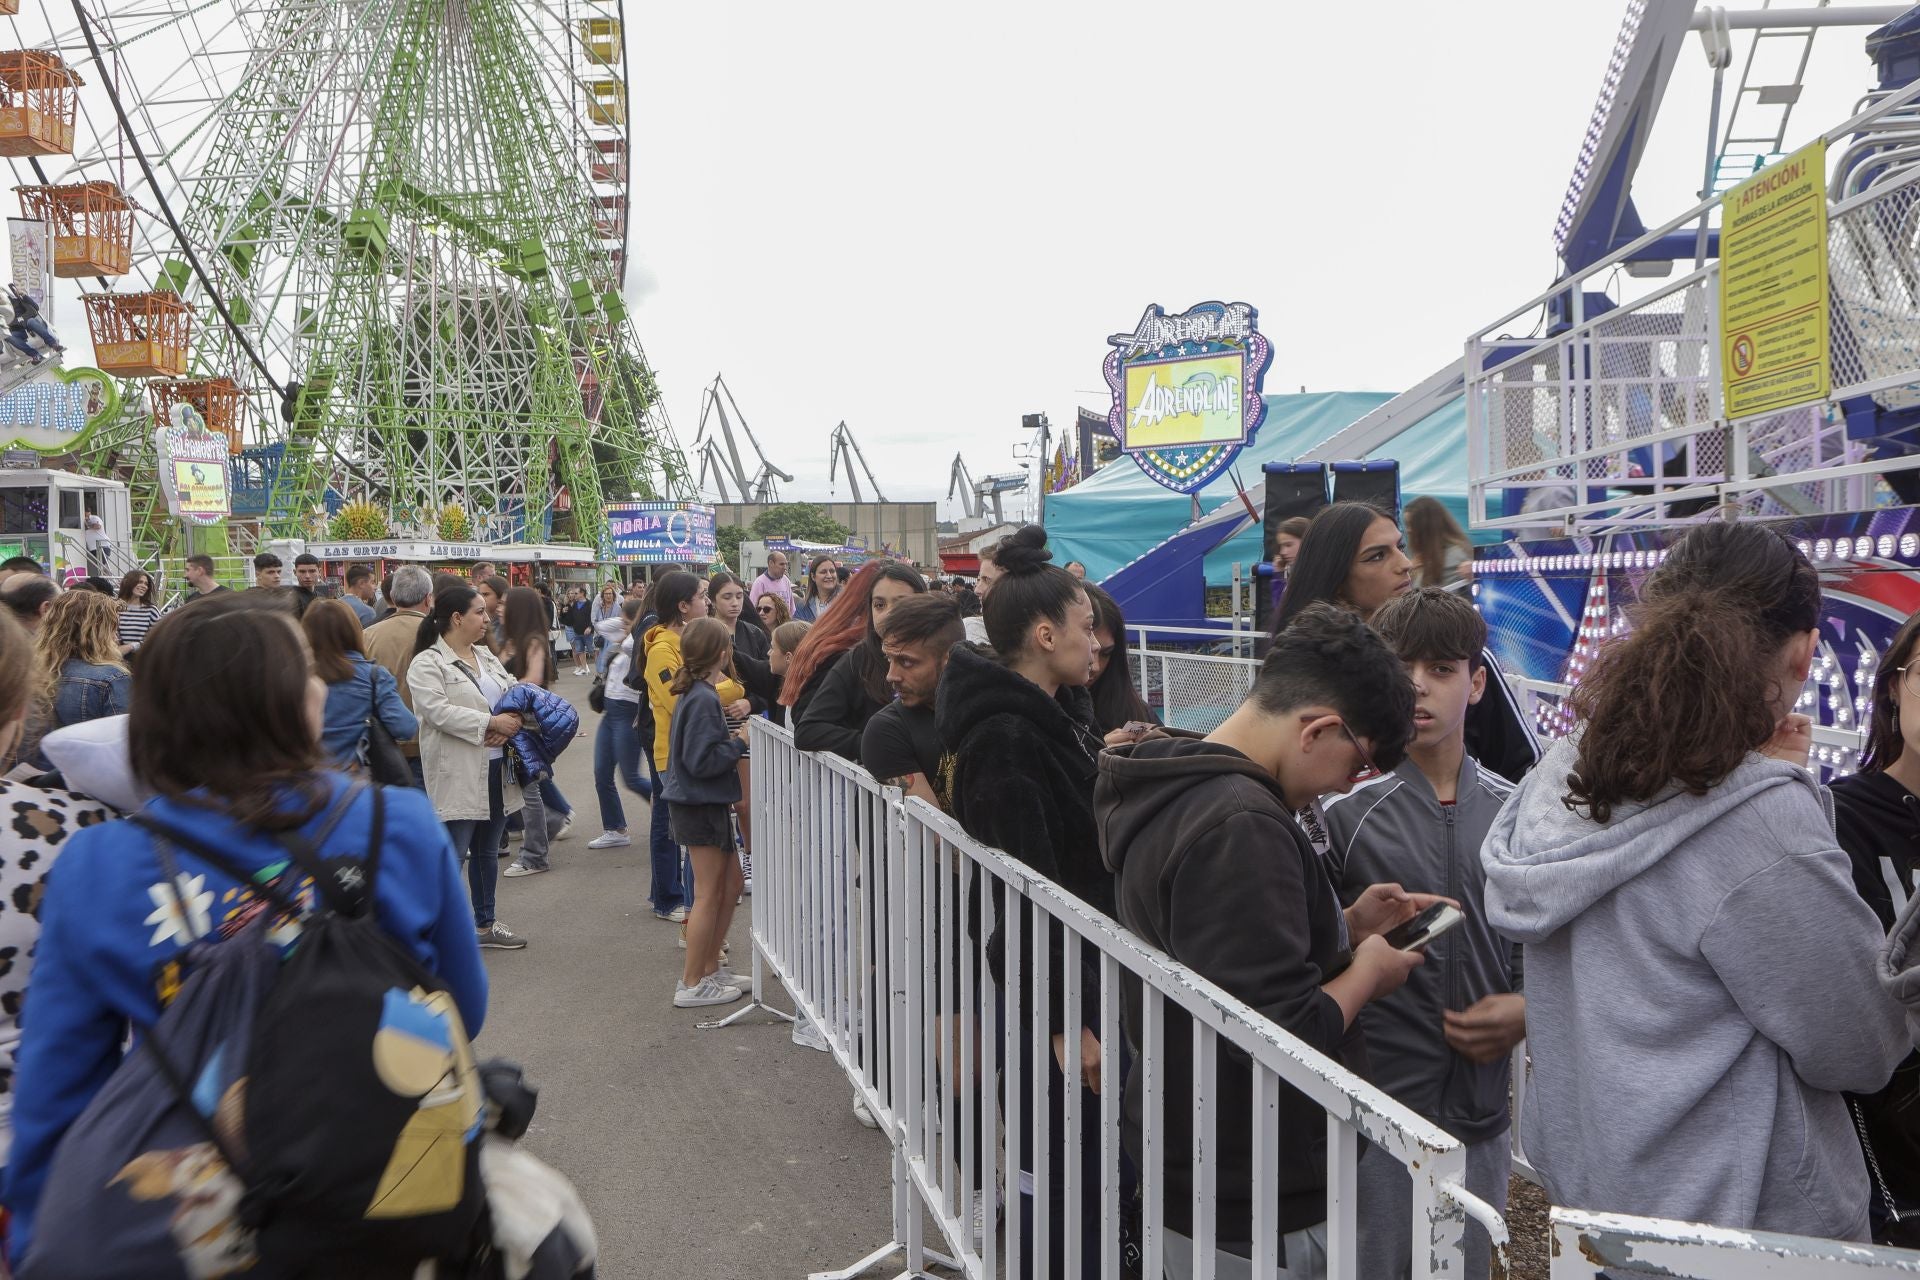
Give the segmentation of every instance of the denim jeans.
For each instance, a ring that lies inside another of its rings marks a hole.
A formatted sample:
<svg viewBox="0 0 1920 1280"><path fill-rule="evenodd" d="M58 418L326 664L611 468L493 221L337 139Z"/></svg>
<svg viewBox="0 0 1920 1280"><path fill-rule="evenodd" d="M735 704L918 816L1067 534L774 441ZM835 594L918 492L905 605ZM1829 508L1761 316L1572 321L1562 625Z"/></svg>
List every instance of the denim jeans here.
<svg viewBox="0 0 1920 1280"><path fill-rule="evenodd" d="M524 806L522 812L525 834L518 862L531 867L547 867L550 842L564 824L567 811L559 810L549 804L548 795L558 796L557 788L553 788L551 774L545 774L539 781L523 788Z"/></svg>
<svg viewBox="0 0 1920 1280"><path fill-rule="evenodd" d="M575 666L584 666L588 658L594 655L595 643L595 633L583 631L573 631L569 628L570 657Z"/></svg>
<svg viewBox="0 0 1920 1280"><path fill-rule="evenodd" d="M650 800L654 793L650 779L639 770L643 747L635 727L638 702L608 698L595 736L594 755L595 783L603 831L625 831L628 824L616 783L616 776L632 792Z"/></svg>
<svg viewBox="0 0 1920 1280"><path fill-rule="evenodd" d="M660 796L661 781L649 755L649 768L654 798L651 807L650 846L652 869L652 903L655 914L665 914L678 907L691 907L694 899L693 877L687 873L681 848L671 837L667 802Z"/></svg>
<svg viewBox="0 0 1920 1280"><path fill-rule="evenodd" d="M486 820L454 820L445 824L455 848L466 862L472 906L477 930L488 930L495 922L495 908L498 873L498 850L505 826L503 791L504 759L492 759L488 764L489 816Z"/></svg>
<svg viewBox="0 0 1920 1280"><path fill-rule="evenodd" d="M36 317L22 321L28 332L40 338L50 348L57 347L61 345L41 318Z"/></svg>

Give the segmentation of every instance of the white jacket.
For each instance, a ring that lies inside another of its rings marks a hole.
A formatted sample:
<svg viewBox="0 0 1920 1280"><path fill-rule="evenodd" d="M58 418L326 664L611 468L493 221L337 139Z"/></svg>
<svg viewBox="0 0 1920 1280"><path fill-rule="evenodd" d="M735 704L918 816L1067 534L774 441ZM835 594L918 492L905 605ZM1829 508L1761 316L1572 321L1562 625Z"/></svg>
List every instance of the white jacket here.
<svg viewBox="0 0 1920 1280"><path fill-rule="evenodd" d="M484 739L493 713L475 681L464 671L443 637L413 658L406 674L420 728L419 741L426 788L438 817L444 822L467 820L486 821L490 816L488 785L489 758ZM473 650L479 671L505 690L515 681L490 651L477 645ZM504 812L513 813L522 807L521 787L508 774L503 781Z"/></svg>

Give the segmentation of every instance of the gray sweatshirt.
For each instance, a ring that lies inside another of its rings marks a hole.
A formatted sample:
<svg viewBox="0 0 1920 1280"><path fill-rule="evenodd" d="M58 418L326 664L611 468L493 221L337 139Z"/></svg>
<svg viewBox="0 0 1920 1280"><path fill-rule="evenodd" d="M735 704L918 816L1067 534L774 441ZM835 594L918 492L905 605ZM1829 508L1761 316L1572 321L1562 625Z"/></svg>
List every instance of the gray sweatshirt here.
<svg viewBox="0 0 1920 1280"><path fill-rule="evenodd" d="M1876 981L1876 961L1884 940L1878 921L1857 892L1812 778L1801 768L1753 755L1703 797L1671 791L1646 804L1621 804L1604 826L1576 814L1561 803L1575 755L1571 740L1558 743L1503 809L1483 845L1488 921L1525 946L1532 1084L1521 1120L1523 1139L1555 1202L1572 1207L1866 1241L1869 1189L1859 1144L1839 1092L1880 1089L1910 1047L1901 1008Z"/></svg>

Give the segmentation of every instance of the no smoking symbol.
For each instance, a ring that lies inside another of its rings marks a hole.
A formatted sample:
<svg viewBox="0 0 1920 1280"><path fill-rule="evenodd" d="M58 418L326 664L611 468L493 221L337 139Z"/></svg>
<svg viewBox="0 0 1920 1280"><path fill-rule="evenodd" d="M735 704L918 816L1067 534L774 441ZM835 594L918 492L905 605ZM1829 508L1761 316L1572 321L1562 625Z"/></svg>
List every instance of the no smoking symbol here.
<svg viewBox="0 0 1920 1280"><path fill-rule="evenodd" d="M1733 371L1736 377L1745 377L1753 371L1755 360L1755 349L1752 337L1748 334L1740 334L1735 337L1731 345L1730 354Z"/></svg>

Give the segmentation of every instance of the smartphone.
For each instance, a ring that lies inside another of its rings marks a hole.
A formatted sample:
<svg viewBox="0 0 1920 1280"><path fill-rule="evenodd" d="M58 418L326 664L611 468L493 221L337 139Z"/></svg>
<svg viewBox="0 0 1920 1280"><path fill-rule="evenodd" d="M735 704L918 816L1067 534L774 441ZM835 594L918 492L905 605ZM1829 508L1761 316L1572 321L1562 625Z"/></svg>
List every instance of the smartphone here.
<svg viewBox="0 0 1920 1280"><path fill-rule="evenodd" d="M1446 903L1436 903L1384 935L1387 944L1398 950L1411 950L1424 946L1464 921L1465 917L1461 909Z"/></svg>
<svg viewBox="0 0 1920 1280"><path fill-rule="evenodd" d="M1123 731L1135 740L1160 727L1157 723L1150 721L1136 721L1128 721L1123 727Z"/></svg>

